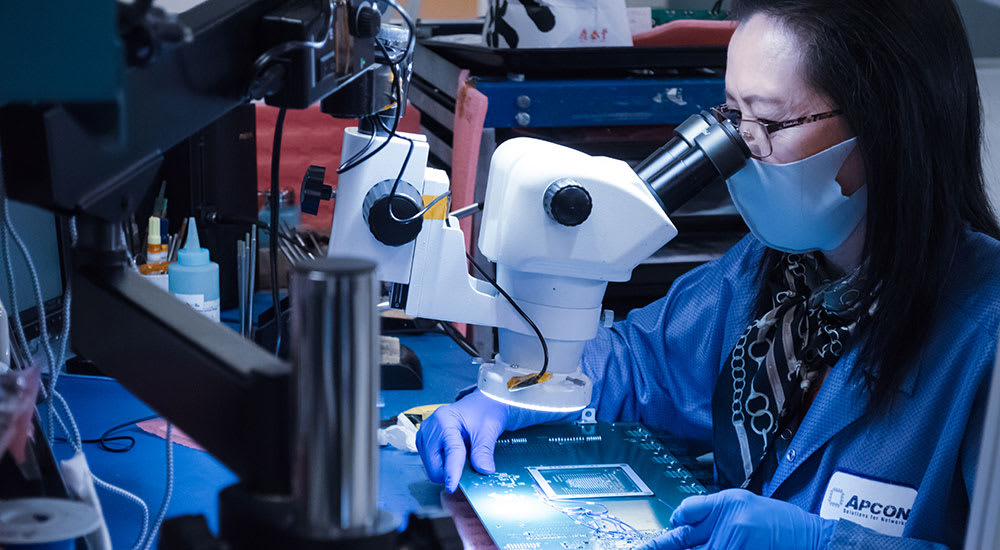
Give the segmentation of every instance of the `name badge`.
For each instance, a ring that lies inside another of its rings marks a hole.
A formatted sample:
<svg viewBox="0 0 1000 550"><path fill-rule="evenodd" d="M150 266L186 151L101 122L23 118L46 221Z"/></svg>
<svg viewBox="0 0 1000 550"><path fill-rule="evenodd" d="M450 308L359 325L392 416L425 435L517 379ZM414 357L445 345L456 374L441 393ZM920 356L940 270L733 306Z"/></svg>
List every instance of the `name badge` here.
<svg viewBox="0 0 1000 550"><path fill-rule="evenodd" d="M822 518L835 520L844 519L886 535L901 537L917 495L917 490L909 487L877 481L839 471L830 478L819 513Z"/></svg>

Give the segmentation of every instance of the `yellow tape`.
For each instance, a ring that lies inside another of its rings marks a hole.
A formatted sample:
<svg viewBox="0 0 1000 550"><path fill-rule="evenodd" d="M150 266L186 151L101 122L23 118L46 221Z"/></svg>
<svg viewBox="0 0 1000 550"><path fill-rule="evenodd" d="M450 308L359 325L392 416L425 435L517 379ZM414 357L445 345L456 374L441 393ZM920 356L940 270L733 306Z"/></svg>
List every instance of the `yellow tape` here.
<svg viewBox="0 0 1000 550"><path fill-rule="evenodd" d="M447 215L447 206L449 202L448 197L440 201L424 214L424 219L445 219ZM438 197L435 195L422 195L423 203L425 207Z"/></svg>

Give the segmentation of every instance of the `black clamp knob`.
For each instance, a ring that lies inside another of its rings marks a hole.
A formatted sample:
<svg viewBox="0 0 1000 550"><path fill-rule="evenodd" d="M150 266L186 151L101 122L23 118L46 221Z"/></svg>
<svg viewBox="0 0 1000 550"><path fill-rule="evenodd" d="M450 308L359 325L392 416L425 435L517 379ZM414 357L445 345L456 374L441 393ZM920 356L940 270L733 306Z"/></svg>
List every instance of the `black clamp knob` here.
<svg viewBox="0 0 1000 550"><path fill-rule="evenodd" d="M331 186L324 184L325 176L325 167L312 165L307 170L303 178L300 191L300 208L303 213L314 215L318 213L319 206L321 201L329 200L333 195L333 190Z"/></svg>
<svg viewBox="0 0 1000 550"><path fill-rule="evenodd" d="M358 9L356 17L356 36L363 39L372 38L378 35L381 28L381 13L376 9L370 5L364 5Z"/></svg>
<svg viewBox="0 0 1000 550"><path fill-rule="evenodd" d="M544 194L543 205L547 214L555 221L566 226L575 226L584 222L591 214L593 205L591 197L584 187L572 179L560 179L549 185Z"/></svg>

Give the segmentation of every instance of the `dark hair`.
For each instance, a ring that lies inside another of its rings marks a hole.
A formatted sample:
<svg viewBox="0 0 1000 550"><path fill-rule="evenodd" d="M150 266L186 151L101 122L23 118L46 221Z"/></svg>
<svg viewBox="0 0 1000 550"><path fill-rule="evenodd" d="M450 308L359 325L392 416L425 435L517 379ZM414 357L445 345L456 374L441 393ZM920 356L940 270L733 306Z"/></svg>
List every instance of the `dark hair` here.
<svg viewBox="0 0 1000 550"><path fill-rule="evenodd" d="M858 148L863 157L868 191L868 212L863 256L868 262L870 292L881 282L876 313L858 330L861 353L858 374L866 376L874 410L885 405L917 357L933 323L934 315L957 245L966 226L1000 239L1000 227L986 197L981 158L981 104L973 58L960 15L952 0L733 0L733 17L743 21L758 12L774 17L801 39L807 82L832 100L856 135ZM771 309L771 294L766 287L767 277L762 277L756 310ZM760 264L764 273L780 264L781 253L769 250Z"/></svg>

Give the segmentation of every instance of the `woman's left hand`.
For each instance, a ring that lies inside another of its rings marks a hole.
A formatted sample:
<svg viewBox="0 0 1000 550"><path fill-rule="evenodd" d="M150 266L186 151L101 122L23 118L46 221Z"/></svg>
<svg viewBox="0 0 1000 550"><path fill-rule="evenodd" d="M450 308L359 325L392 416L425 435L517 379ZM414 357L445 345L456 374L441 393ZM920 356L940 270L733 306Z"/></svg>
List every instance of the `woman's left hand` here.
<svg viewBox="0 0 1000 550"><path fill-rule="evenodd" d="M671 516L672 529L644 546L645 550L679 550L696 548L700 550L823 550L828 547L837 522L808 513L789 503L759 496L743 489L730 489L711 495L687 497Z"/></svg>

